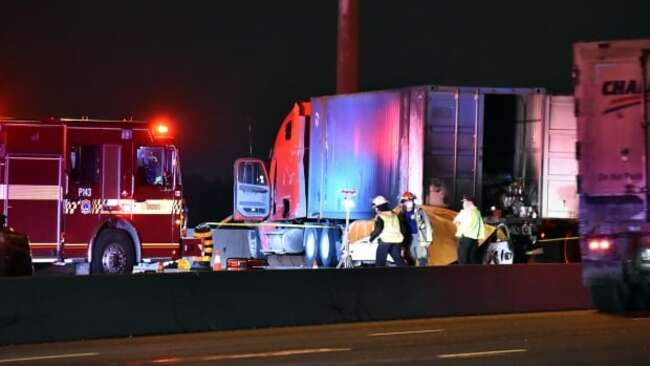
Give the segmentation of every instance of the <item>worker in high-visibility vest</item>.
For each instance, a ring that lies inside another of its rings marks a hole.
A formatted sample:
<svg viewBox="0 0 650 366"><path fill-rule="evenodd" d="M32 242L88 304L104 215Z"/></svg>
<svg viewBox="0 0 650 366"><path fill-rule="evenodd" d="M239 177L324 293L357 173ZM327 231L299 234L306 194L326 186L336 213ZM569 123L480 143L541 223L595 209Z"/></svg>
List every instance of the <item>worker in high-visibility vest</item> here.
<svg viewBox="0 0 650 366"><path fill-rule="evenodd" d="M388 202L384 196L378 196L373 199L373 208L376 212L376 216L374 229L370 236L370 242L377 240L378 245L376 252L376 266L386 266L387 258L389 253L397 266L407 266L401 256L401 245L404 240L404 236L401 230L401 225L398 215L391 211Z"/></svg>
<svg viewBox="0 0 650 366"><path fill-rule="evenodd" d="M475 204L474 198L468 195L464 195L462 200L463 208L453 220L457 227L456 235L459 239L458 244L458 264L476 264L480 263L477 257L478 247L478 242L485 238L485 226L480 211Z"/></svg>

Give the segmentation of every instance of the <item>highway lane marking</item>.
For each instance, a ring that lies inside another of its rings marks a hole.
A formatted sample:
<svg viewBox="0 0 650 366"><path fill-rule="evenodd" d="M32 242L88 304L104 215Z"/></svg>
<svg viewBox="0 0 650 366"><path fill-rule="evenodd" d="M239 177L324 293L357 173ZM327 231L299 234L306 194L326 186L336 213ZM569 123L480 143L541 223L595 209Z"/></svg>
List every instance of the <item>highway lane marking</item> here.
<svg viewBox="0 0 650 366"><path fill-rule="evenodd" d="M527 352L527 349L509 349L505 350L498 350L477 352L463 353L445 354L441 354L436 357L442 359L467 358L471 358L487 356L491 356L509 354L519 353L523 353Z"/></svg>
<svg viewBox="0 0 650 366"><path fill-rule="evenodd" d="M152 360L152 363L159 364L197 362L221 361L230 360L247 359L273 357L280 357L300 355L315 354L321 353L344 352L351 351L351 348L319 348L315 349L306 349L288 350L267 352L253 353L235 354L215 355L194 357L158 359Z"/></svg>
<svg viewBox="0 0 650 366"><path fill-rule="evenodd" d="M4 359L0 359L0 364L12 363L21 362L38 361L59 359L88 357L97 356L101 354L97 352L89 352L87 353L75 353L52 355L39 356L16 358Z"/></svg>
<svg viewBox="0 0 650 366"><path fill-rule="evenodd" d="M445 331L444 329L426 329L428 330L424 330L402 331L391 332L375 333L371 333L367 335L370 337L390 336L399 335L419 334L434 333L439 333Z"/></svg>

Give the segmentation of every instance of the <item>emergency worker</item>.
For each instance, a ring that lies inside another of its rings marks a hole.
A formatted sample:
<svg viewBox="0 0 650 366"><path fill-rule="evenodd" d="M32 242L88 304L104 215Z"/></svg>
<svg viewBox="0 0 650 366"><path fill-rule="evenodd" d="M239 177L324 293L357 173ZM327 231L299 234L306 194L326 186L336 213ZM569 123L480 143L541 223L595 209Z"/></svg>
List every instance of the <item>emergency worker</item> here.
<svg viewBox="0 0 650 366"><path fill-rule="evenodd" d="M404 235L402 234L399 216L390 209L388 202L384 196L376 196L372 202L372 206L376 214L374 229L371 234L369 240L372 242L377 240L376 261L376 266L381 267L386 266L387 258L389 253L397 266L401 267L406 265L401 256L401 245L404 240Z"/></svg>
<svg viewBox="0 0 650 366"><path fill-rule="evenodd" d="M148 151L145 157L144 166L144 172L147 183L154 185L162 185L162 177L159 173L160 168L160 164L158 158L152 151Z"/></svg>
<svg viewBox="0 0 650 366"><path fill-rule="evenodd" d="M480 211L475 205L473 196L464 195L462 200L463 208L456 216L453 221L457 228L456 236L459 238L458 245L458 264L475 264L480 263L477 258L478 246L479 240L485 239L485 226Z"/></svg>
<svg viewBox="0 0 650 366"><path fill-rule="evenodd" d="M428 262L428 249L433 239L433 231L430 218L423 208L415 204L416 196L412 193L407 191L402 194L400 201L402 205L401 217L406 235L406 245L411 258L417 266L427 266Z"/></svg>

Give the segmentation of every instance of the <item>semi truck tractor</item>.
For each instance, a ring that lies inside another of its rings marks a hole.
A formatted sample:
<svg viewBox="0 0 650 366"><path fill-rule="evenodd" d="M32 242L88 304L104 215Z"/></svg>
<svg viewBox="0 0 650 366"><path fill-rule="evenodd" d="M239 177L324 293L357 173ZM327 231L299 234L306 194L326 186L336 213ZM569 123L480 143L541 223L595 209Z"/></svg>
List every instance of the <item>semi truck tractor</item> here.
<svg viewBox="0 0 650 366"><path fill-rule="evenodd" d="M412 191L425 204L459 209L462 194L475 195L485 215L508 224L515 240L519 240L519 261L523 261L537 238L542 236L543 226L558 231L562 241L554 246L561 248L568 228L576 224L577 206L576 194L575 127L572 96L550 96L541 88L454 87L428 85L406 88L311 98L308 102L296 103L281 124L268 162L252 158L236 160L234 170L234 203L233 222L220 224L215 233L215 245L246 248L237 255L269 256L269 263L334 266L340 254L342 227L347 215L351 220L372 218L371 203L372 196L383 195L396 206L402 191ZM238 250L223 247L224 256ZM546 253L555 252L550 246Z"/></svg>
<svg viewBox="0 0 650 366"><path fill-rule="evenodd" d="M650 40L624 41L579 43L574 45L574 77L576 112L578 123L578 137L580 230L584 283L591 289L594 305L602 311L615 312L633 308L648 307L648 280L650 276L650 159L648 101L648 61L650 53Z"/></svg>

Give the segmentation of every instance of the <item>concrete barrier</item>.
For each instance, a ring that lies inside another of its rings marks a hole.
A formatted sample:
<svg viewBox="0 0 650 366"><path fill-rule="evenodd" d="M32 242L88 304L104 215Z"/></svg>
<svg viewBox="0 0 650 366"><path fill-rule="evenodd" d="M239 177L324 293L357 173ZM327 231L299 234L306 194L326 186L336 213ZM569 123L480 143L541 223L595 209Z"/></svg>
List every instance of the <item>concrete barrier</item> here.
<svg viewBox="0 0 650 366"><path fill-rule="evenodd" d="M12 344L200 331L415 318L454 315L484 314L581 309L590 308L588 292L581 285L581 269L579 264L540 264L503 266L458 266L419 268L374 268L343 270L303 270L164 274L160 275L10 278L0 280L0 344Z"/></svg>

